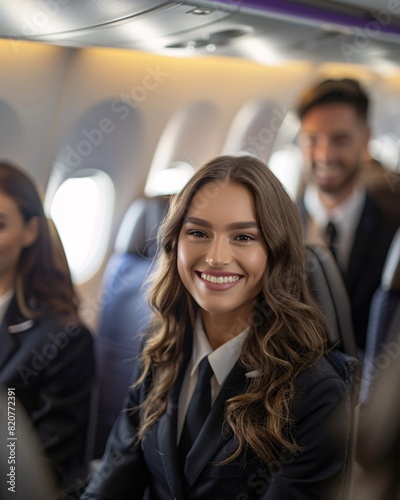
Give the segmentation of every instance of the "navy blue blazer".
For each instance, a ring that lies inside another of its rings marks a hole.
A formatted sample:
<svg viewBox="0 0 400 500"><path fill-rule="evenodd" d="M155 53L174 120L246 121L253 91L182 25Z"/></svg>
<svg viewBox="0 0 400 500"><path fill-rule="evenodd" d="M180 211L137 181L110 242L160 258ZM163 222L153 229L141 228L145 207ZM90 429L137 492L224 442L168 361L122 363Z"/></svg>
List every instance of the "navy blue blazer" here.
<svg viewBox="0 0 400 500"><path fill-rule="evenodd" d="M399 223L389 215L384 214L372 198L367 195L354 238L347 268L342 274L348 292L351 308L353 327L357 345L364 351L370 306L373 295L380 283L383 268L388 251ZM307 228L308 215L302 200L300 206L304 227Z"/></svg>
<svg viewBox="0 0 400 500"><path fill-rule="evenodd" d="M32 422L58 480L62 480L65 474L83 461L84 445L90 406L91 393L95 375L94 355L92 337L90 333L76 316L60 315L37 320L28 320L21 315L15 299L13 298L0 325L0 386L6 389L14 388L17 399L15 412L18 423L18 408L20 404L25 409Z"/></svg>
<svg viewBox="0 0 400 500"><path fill-rule="evenodd" d="M264 465L249 451L226 465L217 465L236 449L236 442L232 432L223 427L223 411L226 400L246 390L247 378L244 368L238 363L233 368L215 402L204 425L186 459L184 468L179 462L177 447L177 414L179 394L185 368L184 362L177 380L169 394L166 412L150 430L139 446L135 440L140 411L133 412L128 409L136 408L143 400L149 380L128 392L125 407L114 425L100 466L80 500L139 500L143 498L154 500L180 499L235 500L253 499L276 500L320 500L329 499L343 472L346 460L346 432L333 432L333 422L348 425L349 418L344 404L347 400L346 387L326 358L321 358L315 365L301 373L295 381L296 396L292 406L292 413L294 421L293 435L301 451L295 455L280 453L279 465L269 468Z"/></svg>

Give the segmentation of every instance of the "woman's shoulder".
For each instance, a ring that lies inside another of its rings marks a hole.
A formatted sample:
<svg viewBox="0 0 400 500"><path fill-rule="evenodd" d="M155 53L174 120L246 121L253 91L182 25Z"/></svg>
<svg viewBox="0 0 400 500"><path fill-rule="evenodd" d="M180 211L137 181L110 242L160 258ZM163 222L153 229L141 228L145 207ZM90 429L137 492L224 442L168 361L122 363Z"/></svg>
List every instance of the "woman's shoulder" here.
<svg viewBox="0 0 400 500"><path fill-rule="evenodd" d="M84 323L78 314L70 313L54 313L34 320L35 324L42 327L43 326L63 329L67 333L74 335L91 333L89 329Z"/></svg>
<svg viewBox="0 0 400 500"><path fill-rule="evenodd" d="M33 316L22 312L15 297L14 297L9 306L3 319L3 321L10 333L34 332L39 336L41 332L50 331L52 332L61 331L72 337L77 336L88 337L92 336L90 330L84 323L76 312L58 312L48 309L42 305Z"/></svg>
<svg viewBox="0 0 400 500"><path fill-rule="evenodd" d="M76 350L85 350L89 351L93 350L93 336L89 329L76 314L70 314L63 313L59 314L54 314L32 319L24 319L12 324L7 325L10 333L17 334L19 338L24 339L24 343L37 346L44 345L50 349L50 345L62 346L63 350L69 351L73 348Z"/></svg>
<svg viewBox="0 0 400 500"><path fill-rule="evenodd" d="M338 352L338 356L330 354L322 356L311 365L299 373L294 382L297 398L301 397L302 399L308 395L313 393L317 397L328 399L331 397L344 398L348 390L348 380L346 380L347 373L345 372L351 367L348 367L348 362L345 356Z"/></svg>

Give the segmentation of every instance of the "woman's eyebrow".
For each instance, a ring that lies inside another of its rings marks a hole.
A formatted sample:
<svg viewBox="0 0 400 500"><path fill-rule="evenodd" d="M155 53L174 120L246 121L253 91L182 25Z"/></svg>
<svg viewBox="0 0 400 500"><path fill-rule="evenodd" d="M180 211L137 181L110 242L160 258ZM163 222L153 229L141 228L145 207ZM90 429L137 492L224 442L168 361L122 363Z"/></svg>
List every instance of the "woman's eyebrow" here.
<svg viewBox="0 0 400 500"><path fill-rule="evenodd" d="M255 221L242 221L238 222L234 222L227 225L228 230L247 229L256 228L254 229L259 229L259 224Z"/></svg>
<svg viewBox="0 0 400 500"><path fill-rule="evenodd" d="M184 223L189 223L200 226L210 228L212 227L212 224L210 222L200 218L189 216L185 218Z"/></svg>
<svg viewBox="0 0 400 500"><path fill-rule="evenodd" d="M227 230L247 229L254 228L259 229L259 224L255 221L239 221L237 222L233 222L227 225ZM184 223L188 223L201 226L201 227L212 228L212 224L209 221L196 217L189 216L185 218Z"/></svg>

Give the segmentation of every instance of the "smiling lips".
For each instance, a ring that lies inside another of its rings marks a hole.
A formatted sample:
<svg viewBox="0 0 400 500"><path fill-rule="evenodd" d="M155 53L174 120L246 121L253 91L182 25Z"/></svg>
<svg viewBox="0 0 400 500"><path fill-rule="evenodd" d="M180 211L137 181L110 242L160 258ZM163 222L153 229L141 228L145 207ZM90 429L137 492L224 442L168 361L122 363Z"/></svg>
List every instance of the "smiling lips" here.
<svg viewBox="0 0 400 500"><path fill-rule="evenodd" d="M206 272L197 272L198 277L200 278L202 283L208 288L221 291L226 290L233 287L240 281L243 276L242 275L226 273L213 272L213 274L209 274Z"/></svg>
<svg viewBox="0 0 400 500"><path fill-rule="evenodd" d="M317 176L328 177L337 176L341 174L343 170L342 166L336 163L337 164L322 164L316 163L314 169L315 172Z"/></svg>

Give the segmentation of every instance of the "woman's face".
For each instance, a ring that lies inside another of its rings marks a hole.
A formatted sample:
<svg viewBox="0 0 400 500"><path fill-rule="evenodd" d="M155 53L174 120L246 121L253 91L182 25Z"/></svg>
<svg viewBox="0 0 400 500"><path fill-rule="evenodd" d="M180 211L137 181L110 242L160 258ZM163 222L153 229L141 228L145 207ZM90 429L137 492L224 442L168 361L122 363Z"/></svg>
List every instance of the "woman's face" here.
<svg viewBox="0 0 400 500"><path fill-rule="evenodd" d="M253 309L255 299L261 288L261 282L267 261L267 252L262 233L257 221L254 198L251 192L239 184L227 182L212 182L202 187L193 198L186 215L178 240L178 273L185 287L202 310L202 314L215 318L222 315L227 321L248 320Z"/></svg>
<svg viewBox="0 0 400 500"><path fill-rule="evenodd" d="M21 213L17 205L12 198L6 195L0 191L0 290L7 291L7 288L13 286L20 255L23 249L33 244L37 236L37 222L34 217L26 224Z"/></svg>

